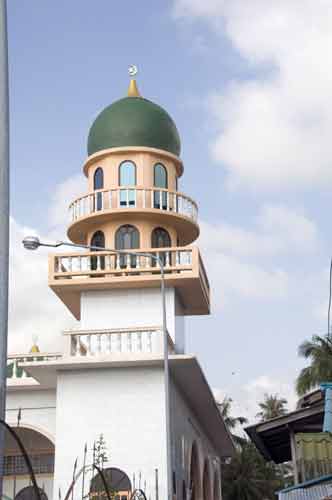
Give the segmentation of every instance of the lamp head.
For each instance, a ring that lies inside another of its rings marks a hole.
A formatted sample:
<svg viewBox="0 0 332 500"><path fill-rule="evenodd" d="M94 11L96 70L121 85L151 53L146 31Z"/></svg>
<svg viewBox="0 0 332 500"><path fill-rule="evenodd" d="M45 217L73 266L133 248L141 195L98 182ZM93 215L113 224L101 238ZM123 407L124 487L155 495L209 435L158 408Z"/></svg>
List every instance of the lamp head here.
<svg viewBox="0 0 332 500"><path fill-rule="evenodd" d="M25 249L32 250L36 250L41 244L39 238L35 236L26 236L23 240L22 242Z"/></svg>

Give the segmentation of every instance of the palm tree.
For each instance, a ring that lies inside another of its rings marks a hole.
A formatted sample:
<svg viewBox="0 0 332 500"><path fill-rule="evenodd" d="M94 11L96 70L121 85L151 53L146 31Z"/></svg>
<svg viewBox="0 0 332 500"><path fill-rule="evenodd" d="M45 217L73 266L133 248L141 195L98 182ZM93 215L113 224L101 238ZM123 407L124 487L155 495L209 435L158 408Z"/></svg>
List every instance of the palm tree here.
<svg viewBox="0 0 332 500"><path fill-rule="evenodd" d="M296 381L296 388L298 395L302 395L318 386L323 382L332 380L332 339L328 336L322 336L314 335L310 341L306 341L301 344L298 351L300 356L310 360L310 365L302 369Z"/></svg>
<svg viewBox="0 0 332 500"><path fill-rule="evenodd" d="M270 463L265 462L263 458L252 443L246 441L242 447L237 452L235 457L227 464L223 464L222 468L223 480L223 500L260 500L264 499L269 500L275 499L275 491L283 487L283 482L278 471L277 467Z"/></svg>
<svg viewBox="0 0 332 500"><path fill-rule="evenodd" d="M243 425L247 423L248 423L248 421L245 417L239 416L240 417L235 417L231 416L231 408L233 401L230 397L226 396L225 396L223 400L221 402L217 402L217 405L219 409L225 423L229 430L232 431L236 428L237 425Z"/></svg>
<svg viewBox="0 0 332 500"><path fill-rule="evenodd" d="M286 415L287 411L286 405L289 404L285 398L278 398L278 394L274 394L268 395L270 394L265 393L264 397L264 401L259 403L259 406L261 410L257 415L261 421L271 420L269 419L275 418L279 416Z"/></svg>

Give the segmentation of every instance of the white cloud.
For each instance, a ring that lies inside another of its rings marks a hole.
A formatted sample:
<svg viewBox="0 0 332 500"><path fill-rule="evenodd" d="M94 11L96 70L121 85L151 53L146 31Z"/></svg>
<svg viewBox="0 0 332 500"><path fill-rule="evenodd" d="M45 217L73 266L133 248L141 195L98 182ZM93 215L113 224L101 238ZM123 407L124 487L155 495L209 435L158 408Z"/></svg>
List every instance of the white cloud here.
<svg viewBox="0 0 332 500"><path fill-rule="evenodd" d="M232 225L225 223L220 223L214 226L203 222L201 225L202 234L201 239L202 246L208 249L212 246L215 251L225 251L234 255L240 255L250 257L268 256L275 255L282 253L297 253L310 252L318 248L319 242L318 233L315 224L304 215L283 205L263 205L260 213L254 221L254 225L253 229L249 229Z"/></svg>
<svg viewBox="0 0 332 500"><path fill-rule="evenodd" d="M285 298L288 294L290 286L290 277L287 271L279 263L275 264L274 257L283 255L288 257L293 254L297 255L315 251L319 248L319 240L315 224L303 214L281 205L264 205L258 215L254 220L251 229L224 223L212 224L204 222L201 225L201 233L200 242L208 272L214 292L214 296L218 297L218 304L223 303L231 295L236 295L254 299L267 300Z"/></svg>
<svg viewBox="0 0 332 500"><path fill-rule="evenodd" d="M26 251L22 245L22 240L26 235L37 234L36 229L23 226L17 221L11 219L10 232L10 282L9 305L9 352L25 352L29 350L33 342L33 337L37 335L39 348L44 351L58 351L62 344L61 330L74 326L76 322L65 306L48 287L48 250L41 248L36 251ZM84 176L73 176L57 186L49 210L49 220L52 230L46 234L39 236L42 241L51 241L64 238L65 227L68 223L68 203L74 199L84 190Z"/></svg>
<svg viewBox="0 0 332 500"><path fill-rule="evenodd" d="M208 0L201 2L194 0L176 0L174 10L178 19L186 18L208 22L214 30L228 36L234 47L247 62L258 70L257 75L248 81L232 81L226 90L210 99L210 110L217 119L219 131L211 147L212 155L227 168L229 185L234 186L244 185L256 189L279 189L283 187L308 187L323 186L332 181L332 118L330 110L332 106L332 66L329 62L332 43L332 4L327 0L301 0L270 2L263 0Z"/></svg>
<svg viewBox="0 0 332 500"><path fill-rule="evenodd" d="M265 394L272 395L276 395L287 400L287 406L288 411L292 411L296 409L297 397L294 389L294 385L283 380L279 380L268 375L264 374L250 380L246 384L230 390L223 388L213 389L215 400L219 402L223 400L225 396L232 398L232 406L231 415L235 417L242 416L247 418L249 422L248 425L257 422L257 414L260 412L259 403L263 401Z"/></svg>
<svg viewBox="0 0 332 500"><path fill-rule="evenodd" d="M294 385L284 381L273 378L268 375L262 375L248 382L244 387L244 400L240 403L244 408L248 408L248 416L251 422L257 421L256 415L259 411L258 403L263 401L265 394L273 395L277 394L278 397L285 398L288 403L287 407L289 411L293 411L296 407L297 397L294 389Z"/></svg>
<svg viewBox="0 0 332 500"><path fill-rule="evenodd" d="M34 252L25 250L22 245L22 240L25 235L37 233L33 230L22 226L11 219L10 256L10 282L9 305L9 352L26 352L32 347L34 335L38 337L38 344L42 351L57 351L62 344L61 333L63 329L73 326L75 322L66 308L48 287L48 267L47 250L40 249Z"/></svg>
<svg viewBox="0 0 332 500"><path fill-rule="evenodd" d="M224 302L229 295L234 294L255 299L266 300L286 298L289 286L289 278L287 272L281 269L276 269L268 270L254 264L242 261L236 258L220 253L209 252L207 258L209 274L214 291L213 295L217 300L219 304ZM222 296L224 300L221 303L220 299Z"/></svg>
<svg viewBox="0 0 332 500"><path fill-rule="evenodd" d="M67 226L69 222L69 204L84 193L87 191L87 181L83 174L78 174L67 179L63 182L56 186L49 211L49 220L51 227L54 226L61 228Z"/></svg>

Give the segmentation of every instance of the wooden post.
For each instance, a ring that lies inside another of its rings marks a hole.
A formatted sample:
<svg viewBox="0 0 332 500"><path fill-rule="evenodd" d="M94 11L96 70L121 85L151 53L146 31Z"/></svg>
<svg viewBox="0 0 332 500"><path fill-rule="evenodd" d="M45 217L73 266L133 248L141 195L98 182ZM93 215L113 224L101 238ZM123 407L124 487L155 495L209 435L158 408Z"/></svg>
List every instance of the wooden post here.
<svg viewBox="0 0 332 500"><path fill-rule="evenodd" d="M290 441L291 447L291 451L293 467L294 475L294 483L295 485L299 484L299 476L297 459L296 444L295 436L293 428L289 428Z"/></svg>

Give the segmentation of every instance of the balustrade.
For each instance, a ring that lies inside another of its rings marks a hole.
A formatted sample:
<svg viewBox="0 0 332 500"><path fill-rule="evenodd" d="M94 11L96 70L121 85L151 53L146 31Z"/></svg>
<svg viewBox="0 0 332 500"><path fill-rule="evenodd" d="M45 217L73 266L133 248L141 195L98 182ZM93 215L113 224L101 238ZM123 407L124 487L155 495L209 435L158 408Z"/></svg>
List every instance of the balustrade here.
<svg viewBox="0 0 332 500"><path fill-rule="evenodd" d="M161 328L136 328L134 329L114 329L110 330L76 331L68 331L63 333L69 336L69 355L73 357L102 356L114 354L131 354L129 353L160 354L163 352L163 334ZM169 349L169 353L174 352L174 346L171 337L168 335Z"/></svg>
<svg viewBox="0 0 332 500"><path fill-rule="evenodd" d="M60 278L65 277L70 278L95 275L100 276L100 272L105 276L113 275L116 276L144 274L148 273L155 274L160 274L160 263L150 255L150 252L161 260L167 273L179 273L191 270L193 265L192 248L185 247L181 248L150 249L142 250L142 255L132 255L126 254L120 255L105 251L57 255L55 256L54 271L54 278Z"/></svg>
<svg viewBox="0 0 332 500"><path fill-rule="evenodd" d="M29 378L29 376L20 364L25 362L29 363L41 361L53 361L60 358L60 354L32 354L30 353L25 355L20 356L14 355L9 355L7 359L7 378L12 380L16 380L20 379Z"/></svg>
<svg viewBox="0 0 332 500"><path fill-rule="evenodd" d="M187 217L196 222L198 213L197 204L190 198L180 193L163 189L130 187L95 191L77 199L69 207L72 223L78 219L100 211L113 210L126 208L151 209L161 210L178 214Z"/></svg>

